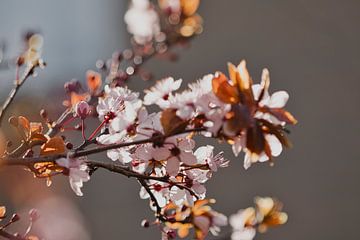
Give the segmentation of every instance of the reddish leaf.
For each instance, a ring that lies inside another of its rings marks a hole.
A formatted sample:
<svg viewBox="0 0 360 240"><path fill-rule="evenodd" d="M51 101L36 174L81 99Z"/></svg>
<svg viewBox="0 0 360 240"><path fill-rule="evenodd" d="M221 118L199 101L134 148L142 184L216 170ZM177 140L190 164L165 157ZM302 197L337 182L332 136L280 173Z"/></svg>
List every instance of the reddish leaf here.
<svg viewBox="0 0 360 240"><path fill-rule="evenodd" d="M93 93L95 92L101 87L102 83L101 75L98 73L94 71L89 70L86 74L87 82L88 87L91 93Z"/></svg>
<svg viewBox="0 0 360 240"><path fill-rule="evenodd" d="M42 145L40 155L44 156L45 155L57 154L61 154L65 152L65 145L64 140L60 137L54 137L50 139L46 142L46 143Z"/></svg>
<svg viewBox="0 0 360 240"><path fill-rule="evenodd" d="M234 104L239 103L240 98L239 100L238 92L236 88L228 82L228 80L224 74L220 72L218 72L212 81L212 89L214 93L222 102L227 103Z"/></svg>
<svg viewBox="0 0 360 240"><path fill-rule="evenodd" d="M71 96L70 96L71 98L70 103L71 101L71 106L75 106L78 102L83 101L87 101L89 99L89 95L88 93L82 94L78 94L74 92L71 92Z"/></svg>
<svg viewBox="0 0 360 240"><path fill-rule="evenodd" d="M287 122L285 123L292 124L296 124L297 122L297 121L293 115L289 112L281 108L268 108L267 111L274 116L280 121Z"/></svg>

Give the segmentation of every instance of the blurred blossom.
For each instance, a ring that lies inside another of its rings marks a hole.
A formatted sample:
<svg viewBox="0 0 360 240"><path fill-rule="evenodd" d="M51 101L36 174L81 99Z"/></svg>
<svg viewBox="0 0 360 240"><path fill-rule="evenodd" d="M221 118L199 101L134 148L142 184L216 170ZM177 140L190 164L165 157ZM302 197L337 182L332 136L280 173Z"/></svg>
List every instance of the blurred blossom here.
<svg viewBox="0 0 360 240"><path fill-rule="evenodd" d="M124 17L129 32L134 35L135 41L139 44L144 44L152 39L156 34L160 32L160 27L159 18L156 12L151 4L148 0L132 0L131 6L126 13Z"/></svg>
<svg viewBox="0 0 360 240"><path fill-rule="evenodd" d="M41 237L47 240L70 239L88 240L91 239L87 230L84 223L82 216L79 211L73 203L66 199L58 196L52 196L51 198L44 199L32 204L36 204L36 208L41 212L41 218L39 218L34 228L34 231L38 232Z"/></svg>

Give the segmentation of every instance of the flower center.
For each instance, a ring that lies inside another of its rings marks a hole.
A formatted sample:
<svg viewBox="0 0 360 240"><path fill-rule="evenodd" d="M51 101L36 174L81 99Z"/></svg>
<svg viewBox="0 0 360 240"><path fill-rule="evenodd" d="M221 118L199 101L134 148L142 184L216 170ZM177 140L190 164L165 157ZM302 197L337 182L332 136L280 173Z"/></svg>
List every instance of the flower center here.
<svg viewBox="0 0 360 240"><path fill-rule="evenodd" d="M160 192L162 190L162 186L159 184L154 184L154 186L153 186L155 191Z"/></svg>
<svg viewBox="0 0 360 240"><path fill-rule="evenodd" d="M173 156L179 156L181 152L179 148L177 147L175 147L170 150L170 151Z"/></svg>
<svg viewBox="0 0 360 240"><path fill-rule="evenodd" d="M163 97L163 100L168 100L169 98L169 94L165 94Z"/></svg>
<svg viewBox="0 0 360 240"><path fill-rule="evenodd" d="M113 119L117 116L116 115L114 112L108 112L104 117L105 122L108 123Z"/></svg>

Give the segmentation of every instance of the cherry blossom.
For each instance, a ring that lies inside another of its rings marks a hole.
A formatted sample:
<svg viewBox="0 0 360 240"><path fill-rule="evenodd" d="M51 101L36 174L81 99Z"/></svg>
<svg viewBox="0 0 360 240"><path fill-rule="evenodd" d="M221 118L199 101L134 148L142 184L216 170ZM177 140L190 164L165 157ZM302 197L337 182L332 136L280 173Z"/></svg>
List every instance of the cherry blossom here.
<svg viewBox="0 0 360 240"><path fill-rule="evenodd" d="M146 95L144 97L144 104L147 105L155 104L164 109L165 108L169 107L170 101L169 103L169 98L173 97L172 96L172 92L177 90L180 88L182 81L181 79L177 80L175 80L171 77L169 77L157 82L153 87L148 90L145 90Z"/></svg>
<svg viewBox="0 0 360 240"><path fill-rule="evenodd" d="M142 220L142 226L147 228L154 226L160 230L162 239L186 238L193 231L195 239L204 240L209 234L218 235L221 227L228 225L228 218L211 207L216 201L209 198L206 183L222 168L229 167L229 160L225 159L222 151L216 153L213 145L199 146L198 137L205 137L230 145L235 156L244 153L244 166L247 170L255 162L273 162L273 157L279 156L284 147L291 147L287 134L287 124L296 124L296 119L284 108L290 96L286 91L269 92L270 80L269 71L265 68L262 73L260 84L254 84L243 59L238 66L228 63L229 77L219 71L205 75L197 81L187 84L186 89L180 90L183 81L169 76L158 81L142 95L129 89L126 83L134 76L140 76L144 79L149 79L151 74L141 65L154 56L173 58L172 46L182 45L202 31L202 18L196 13L201 0L132 0L124 18L129 32L132 36L132 47L123 51L114 53L111 59L97 61L98 72L90 70L86 72L87 88L82 88L80 81L73 80L63 85L68 98L62 103L67 109L56 119L52 119L45 108L40 111L41 121L33 122L22 116L10 116L7 123L20 137L13 147L12 137L6 135L8 131L0 131L0 153L1 167L18 165L24 167L37 178L45 178L49 187L54 176L62 175L68 178L71 188L77 196L83 196L82 187L99 168L136 180L140 185L140 199L149 199L150 207L154 212L154 221ZM272 197L256 197L255 206L240 210L229 219L232 230L231 239L236 240L252 240L258 232L265 232L270 228L286 223L288 216L282 209L282 203ZM25 80L32 76L37 68L45 66L41 58L43 39L40 34L33 34L27 41L26 51L17 57L15 85L0 110L0 125L15 96ZM8 233L6 227L20 219L16 214L5 224L0 226L0 235L9 239L34 240L40 238L29 235L31 225L38 217L36 210L29 213L31 223L24 235ZM89 160L88 155L107 152L107 158L97 161ZM6 217L4 207L0 207L0 221ZM93 127L89 120L97 120L97 126ZM155 112L149 105L157 105ZM92 133L87 137L87 130Z"/></svg>
<svg viewBox="0 0 360 240"><path fill-rule="evenodd" d="M81 189L83 186L83 182L86 182L90 180L90 177L88 172L89 170L87 165L85 162L86 158L62 158L55 161L58 165L63 167L67 169L66 173L69 177L70 186L75 193L75 194L79 196L83 196Z"/></svg>
<svg viewBox="0 0 360 240"><path fill-rule="evenodd" d="M152 193L157 201L157 204L161 207L166 207L164 206L168 203L169 197L169 193L168 195L169 190L167 185L169 184L161 182L150 180L149 183L150 188ZM149 194L144 187L141 187L140 192L140 198L145 199L151 198ZM150 201L150 206L153 210L157 210L156 209L152 203Z"/></svg>

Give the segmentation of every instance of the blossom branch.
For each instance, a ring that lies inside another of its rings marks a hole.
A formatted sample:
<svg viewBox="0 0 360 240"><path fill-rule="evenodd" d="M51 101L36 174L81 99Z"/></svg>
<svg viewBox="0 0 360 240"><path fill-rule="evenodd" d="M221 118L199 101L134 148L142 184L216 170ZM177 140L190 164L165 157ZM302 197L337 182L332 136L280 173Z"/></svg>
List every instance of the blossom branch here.
<svg viewBox="0 0 360 240"><path fill-rule="evenodd" d="M8 157L0 158L0 167L5 166L14 166L18 165L27 166L37 163L54 162L60 158L64 158L68 156L73 158L80 157L103 152L108 150L121 148L130 146L137 145L154 142L155 141L168 138L169 137L189 133L197 132L206 131L206 128L194 128L190 129L187 129L179 133L171 134L167 136L159 135L146 139L136 141L113 144L103 146L79 151L72 151L67 154L56 154L52 155L35 157L17 158Z"/></svg>

